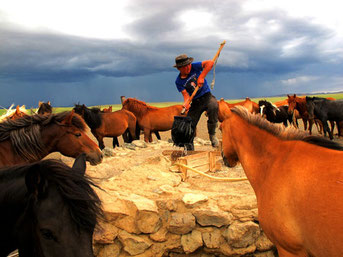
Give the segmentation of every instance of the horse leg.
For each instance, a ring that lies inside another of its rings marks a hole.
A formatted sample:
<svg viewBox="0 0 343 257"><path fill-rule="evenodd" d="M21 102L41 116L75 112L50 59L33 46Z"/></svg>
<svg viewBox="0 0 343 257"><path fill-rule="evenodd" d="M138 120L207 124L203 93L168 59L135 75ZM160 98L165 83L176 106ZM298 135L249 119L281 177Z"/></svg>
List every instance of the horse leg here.
<svg viewBox="0 0 343 257"><path fill-rule="evenodd" d="M113 137L113 147L114 149L117 145L119 147L118 137L117 139L117 137Z"/></svg>
<svg viewBox="0 0 343 257"><path fill-rule="evenodd" d="M333 134L332 134L330 129L329 128L327 121L328 120L322 120L322 122L324 130L324 136L326 136L326 132L328 132L330 140L333 140Z"/></svg>
<svg viewBox="0 0 343 257"><path fill-rule="evenodd" d="M151 133L149 129L148 128L144 128L144 141L147 143L152 142L150 141L151 139Z"/></svg>
<svg viewBox="0 0 343 257"><path fill-rule="evenodd" d="M335 121L329 121L331 126L331 132L333 135L335 126Z"/></svg>
<svg viewBox="0 0 343 257"><path fill-rule="evenodd" d="M308 127L309 131L309 134L312 135L312 128L314 121L313 119L309 119L309 129Z"/></svg>
<svg viewBox="0 0 343 257"><path fill-rule="evenodd" d="M103 137L99 136L98 135L97 141L98 139L99 147L102 151L105 147L103 140Z"/></svg>
<svg viewBox="0 0 343 257"><path fill-rule="evenodd" d="M304 127L305 132L307 129L307 122L308 120L307 119L303 119Z"/></svg>
<svg viewBox="0 0 343 257"><path fill-rule="evenodd" d="M160 139L161 141L161 137L158 131L155 131L154 133L159 141Z"/></svg>
<svg viewBox="0 0 343 257"><path fill-rule="evenodd" d="M291 124L296 128L298 128L298 123L294 112L293 111L292 119L292 123Z"/></svg>

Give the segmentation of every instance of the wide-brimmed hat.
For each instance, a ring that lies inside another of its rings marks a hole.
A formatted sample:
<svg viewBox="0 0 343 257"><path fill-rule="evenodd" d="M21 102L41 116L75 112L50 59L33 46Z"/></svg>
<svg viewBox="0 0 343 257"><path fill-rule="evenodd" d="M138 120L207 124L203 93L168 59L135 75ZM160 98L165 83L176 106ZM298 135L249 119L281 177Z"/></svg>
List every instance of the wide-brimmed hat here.
<svg viewBox="0 0 343 257"><path fill-rule="evenodd" d="M185 54L182 54L178 56L175 58L175 62L176 64L172 67L174 67L178 68L189 64L193 62L194 58L193 57L189 57Z"/></svg>

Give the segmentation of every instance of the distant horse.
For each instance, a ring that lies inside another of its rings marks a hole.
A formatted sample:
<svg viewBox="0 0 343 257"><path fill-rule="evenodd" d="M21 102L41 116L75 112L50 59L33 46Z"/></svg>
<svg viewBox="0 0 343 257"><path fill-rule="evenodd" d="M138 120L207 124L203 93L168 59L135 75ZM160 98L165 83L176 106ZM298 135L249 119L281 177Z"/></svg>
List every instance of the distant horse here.
<svg viewBox="0 0 343 257"><path fill-rule="evenodd" d="M329 129L327 122L328 120L332 121L336 121L338 126L338 130L340 133L340 127L339 122L343 120L343 100L329 100L324 98L312 97L306 97L306 104L310 119L314 119L314 116L318 118L322 123L323 124L324 136L326 136L326 132L328 132L330 139L333 139L333 131Z"/></svg>
<svg viewBox="0 0 343 257"><path fill-rule="evenodd" d="M236 106L242 106L246 108L250 113L259 113L259 105L251 100L249 97L245 97L247 98L243 101L238 102L234 103L229 103L224 101L224 100L222 97L220 100L222 100L226 103L229 108L232 108ZM219 105L219 100L218 102Z"/></svg>
<svg viewBox="0 0 343 257"><path fill-rule="evenodd" d="M52 107L50 101L46 102L40 102L39 100L39 107L37 113L40 114L44 115L45 114L51 114L52 112Z"/></svg>
<svg viewBox="0 0 343 257"><path fill-rule="evenodd" d="M22 105L21 108L18 104L16 107L16 109L12 109L13 105L13 103L8 110L7 109L6 113L0 116L0 122L1 122L8 119L16 119L21 117L28 116L29 114L25 107L25 105Z"/></svg>
<svg viewBox="0 0 343 257"><path fill-rule="evenodd" d="M1 228L0 235L0 256L4 257L16 249L20 250L18 255L26 257L42 256L59 257L63 256L86 257L93 257L92 242L93 231L98 219L103 216L100 200L92 187L96 185L84 175L86 167L85 156L82 155L76 159L72 168L57 160L45 160L31 164L13 166L9 168L0 169L0 224Z"/></svg>
<svg viewBox="0 0 343 257"><path fill-rule="evenodd" d="M53 152L59 152L64 155L75 158L82 153L86 153L88 161L93 165L101 163L102 159L102 153L98 147L86 134L86 125L81 117L73 112L64 112L56 114L52 114L47 116L35 114L37 115L28 116L13 120L6 120L0 124L0 167L10 165L33 162L41 159Z"/></svg>
<svg viewBox="0 0 343 257"><path fill-rule="evenodd" d="M240 162L256 195L257 201L259 223L265 234L276 246L280 257L338 257L343 256L343 202L341 201L343 193L343 176L342 172L343 160L343 146L322 137L307 136L304 132L291 127L287 128L276 124L269 123L258 115L252 115L244 109L236 107L231 110L226 109L227 117L221 125L222 135L222 151L226 165L233 167Z"/></svg>
<svg viewBox="0 0 343 257"><path fill-rule="evenodd" d="M112 106L107 107L109 108L104 108L102 111L102 112L107 113L112 112Z"/></svg>
<svg viewBox="0 0 343 257"><path fill-rule="evenodd" d="M174 121L174 116L180 116L182 111L183 107L182 105L174 105L162 108L150 106L143 102L133 98L127 98L123 103L123 109L131 111L135 115L137 119L138 126L136 130L136 137L139 138L140 130L141 128L144 132L144 138L145 142L152 142L152 138L151 133L157 131L166 131L171 129Z"/></svg>
<svg viewBox="0 0 343 257"><path fill-rule="evenodd" d="M118 142L117 137L123 134L125 142L131 142L135 138L136 122L136 118L134 114L129 111L125 110L120 110L113 112L109 112L105 113L101 112L99 108L89 108L84 105L75 104L74 110L83 117L88 126L91 128L91 131L98 141L100 149L104 149L105 147L103 140L104 137L113 137L113 149ZM129 138L125 138L125 133L128 129L129 134Z"/></svg>
<svg viewBox="0 0 343 257"><path fill-rule="evenodd" d="M260 100L258 104L259 104L261 115L267 119L269 121L273 123L283 123L286 128L288 125L287 120L291 125L292 123L293 117L288 112L288 106L286 105L278 107L277 107L270 102L266 100Z"/></svg>
<svg viewBox="0 0 343 257"><path fill-rule="evenodd" d="M310 119L309 114L307 109L306 98L307 97L297 97L295 93L294 95L287 95L288 97L287 101L288 101L289 106L288 110L289 114L293 114L294 110L298 110L299 113L303 119L304 125L304 129L307 130L307 121L309 122L309 126L308 129L311 136L312 132L312 127L314 122L317 126L318 131L321 131L322 126L323 126L321 122L317 119ZM330 121L332 129L331 128L332 132L334 128L334 122L332 121L333 122ZM328 97L327 100L334 100L336 99ZM320 128L318 130L318 124Z"/></svg>

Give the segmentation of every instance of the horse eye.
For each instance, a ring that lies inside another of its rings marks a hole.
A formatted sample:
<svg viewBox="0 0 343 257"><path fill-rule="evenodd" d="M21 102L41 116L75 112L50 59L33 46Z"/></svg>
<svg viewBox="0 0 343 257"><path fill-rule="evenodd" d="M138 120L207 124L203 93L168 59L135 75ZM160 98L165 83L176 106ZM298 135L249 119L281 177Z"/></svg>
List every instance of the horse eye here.
<svg viewBox="0 0 343 257"><path fill-rule="evenodd" d="M81 137L81 133L76 133L75 136L77 137Z"/></svg>
<svg viewBox="0 0 343 257"><path fill-rule="evenodd" d="M40 229L40 231L43 237L48 240L52 240L56 241L56 237L53 235L52 231L51 231L48 229Z"/></svg>

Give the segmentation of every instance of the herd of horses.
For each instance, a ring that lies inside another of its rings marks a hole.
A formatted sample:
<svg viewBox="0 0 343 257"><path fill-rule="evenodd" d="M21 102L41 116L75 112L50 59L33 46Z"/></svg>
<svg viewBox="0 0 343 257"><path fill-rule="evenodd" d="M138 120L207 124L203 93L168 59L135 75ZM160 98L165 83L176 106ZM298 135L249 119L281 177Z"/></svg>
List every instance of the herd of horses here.
<svg viewBox="0 0 343 257"><path fill-rule="evenodd" d="M151 106L134 98L129 98L122 101L122 110L112 111L112 106L106 109L92 108L77 103L71 111L54 114L50 103L39 103L37 114L31 115L18 107L0 123L0 220L2 228L0 235L0 257L5 257L14 250L18 248L20 256L93 256L92 247L92 236L97 219L103 216L100 201L93 189L94 183L85 176L86 161L93 165L101 163L103 156L101 151L104 147L103 137L113 137L113 147L118 146L118 137L122 136L125 143L139 138L142 131L146 142L151 142L153 132L158 137L158 132L170 130L175 116L181 116L182 104L161 108ZM328 133L333 140L333 130L336 123L339 137L343 119L343 100L308 97L299 97L293 94L283 101L272 103L263 99L256 104L247 97L244 101L232 104L220 99L218 114L222 136L222 154L224 163L230 167L241 164L256 194L259 213L259 222L266 235L276 246L280 257L297 256L312 257L343 256L343 223L341 219L343 212L343 204L340 200L343 193L343 175L341 171L343 152L343 146L322 136L311 136L313 123L322 127L324 136ZM41 160L50 153L57 151L64 155L76 158L72 168L57 160ZM98 145L86 134L88 126L98 142ZM305 132L298 129L297 119L303 119ZM328 125L328 120L331 124L331 130Z"/></svg>

